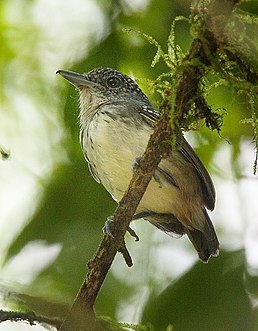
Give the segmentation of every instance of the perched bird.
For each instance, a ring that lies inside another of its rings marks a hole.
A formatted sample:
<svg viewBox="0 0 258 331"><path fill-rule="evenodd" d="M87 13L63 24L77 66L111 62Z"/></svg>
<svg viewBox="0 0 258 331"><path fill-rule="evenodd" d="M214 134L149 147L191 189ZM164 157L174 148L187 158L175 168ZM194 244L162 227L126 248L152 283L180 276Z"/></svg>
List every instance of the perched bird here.
<svg viewBox="0 0 258 331"><path fill-rule="evenodd" d="M91 174L97 182L102 184L117 202L121 200L133 174L133 166L138 158L143 154L150 136L153 131L155 123L159 120L160 114L155 110L146 96L137 85L134 80L118 71L110 68L97 68L86 74L81 74L64 70L56 71L79 90L80 98L80 140L84 155L88 163ZM206 208L213 210L215 203L215 190L211 179L206 169L184 137L180 148L171 148L171 154L161 160L150 183L139 204L134 219L143 218L163 231L171 235L175 234L180 236L186 234L197 251L201 260L207 262L210 256L218 256L219 243L212 223L207 213Z"/></svg>

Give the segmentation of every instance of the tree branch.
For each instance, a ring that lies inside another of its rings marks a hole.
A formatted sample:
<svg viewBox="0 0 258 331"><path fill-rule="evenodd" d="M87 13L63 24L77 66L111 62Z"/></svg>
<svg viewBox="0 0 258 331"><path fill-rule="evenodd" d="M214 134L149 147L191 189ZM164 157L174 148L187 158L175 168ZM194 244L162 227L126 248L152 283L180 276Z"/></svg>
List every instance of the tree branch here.
<svg viewBox="0 0 258 331"><path fill-rule="evenodd" d="M187 129L189 124L189 119L186 117L194 104L198 112L194 115L198 119L205 118L206 125L219 131L222 123L221 118L217 113L212 113L211 108L207 106L205 100L199 91L200 80L207 74L216 61L217 51L225 51L225 46L227 38L224 32L226 26L230 18L235 5L240 1L238 0L195 0L192 2L191 13L195 20L199 20L198 24L198 33L193 41L189 51L185 57L178 71L175 104L175 112L173 118L173 127L179 127Z"/></svg>
<svg viewBox="0 0 258 331"><path fill-rule="evenodd" d="M85 330L94 330L94 317L93 306L99 291L110 268L117 251L122 251L123 255L128 259L128 252L125 247L124 236L127 230L139 203L153 175L155 170L161 159L170 149L171 133L169 122L169 115L170 107L167 98L160 108L162 116L149 140L148 146L138 164L137 169L130 182L129 187L124 196L118 205L114 215L114 225L112 230L113 238L108 235L105 235L98 249L94 258L88 264L88 274L74 302L70 312L70 316L63 323L60 330L76 330L75 325L86 325Z"/></svg>
<svg viewBox="0 0 258 331"><path fill-rule="evenodd" d="M45 323L49 325L54 326L57 328L61 326L61 321L60 319L48 318L43 316L39 316L37 315L33 312L26 312L8 311L0 310L0 323L6 321L19 322L21 321L29 323L31 325L36 325L36 323Z"/></svg>
<svg viewBox="0 0 258 331"><path fill-rule="evenodd" d="M149 141L147 148L139 162L137 170L134 174L128 189L119 204L114 215L114 225L112 233L115 238L105 235L98 249L94 258L88 264L88 274L74 302L69 315L60 328L63 331L79 329L75 327L80 324L80 330L101 330L101 326L96 327L94 310L93 312L93 306L99 291L110 268L117 251L120 251L129 265L131 264L131 258L127 250L123 239L131 220L144 193L154 173L155 169L163 156L169 152L171 137L171 131L169 123L169 116L170 106L166 98L161 108L162 116L153 133ZM214 119L204 99L200 99L199 90L199 84L202 78L207 72L211 66L214 57L218 49L219 40L218 36L222 33L225 26L237 1L235 0L210 0L208 1L195 1L191 11L195 15L202 15L203 25L202 35L198 37L194 40L188 53L178 71L177 83L174 104L174 110L172 120L172 126L174 134L180 131L180 128L186 126L186 117L194 103L198 106L202 105L202 111L207 113L200 115L206 119L206 123L213 123L213 128L219 129L218 123ZM214 31L215 22L220 22L219 29ZM205 13L201 12L205 6Z"/></svg>

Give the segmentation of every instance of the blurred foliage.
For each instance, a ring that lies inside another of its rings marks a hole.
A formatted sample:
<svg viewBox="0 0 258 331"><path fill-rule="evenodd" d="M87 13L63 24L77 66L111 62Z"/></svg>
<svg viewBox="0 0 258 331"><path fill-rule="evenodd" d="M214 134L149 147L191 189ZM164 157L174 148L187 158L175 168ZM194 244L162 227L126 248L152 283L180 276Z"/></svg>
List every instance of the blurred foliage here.
<svg viewBox="0 0 258 331"><path fill-rule="evenodd" d="M146 306L143 316L143 322L151 322L154 326L155 330L165 330L168 323L172 324L175 330L180 331L188 330L195 331L204 331L208 330L213 331L229 331L256 330L257 322L257 313L253 309L245 288L245 282L243 276L245 273L245 261L243 251L230 253L223 253L216 259L210 260L208 271L205 264L198 263L184 275L169 286L160 294L151 298Z"/></svg>
<svg viewBox="0 0 258 331"><path fill-rule="evenodd" d="M50 316L65 316L87 272L87 262L93 255L102 237L102 226L107 216L113 214L115 203L103 188L91 178L81 151L78 141L79 130L77 116L77 92L68 85L62 91L55 88L54 93L46 83L44 72L38 64L34 46L39 38L44 38L35 27L24 24L24 30L17 31L19 27L8 26L4 4L1 2L1 52L0 71L7 80L17 56L24 57L22 64L29 74L22 79L16 74L15 87L19 83L25 90L28 86L24 82L28 81L32 98L51 104L51 98L60 98L64 103L64 110L59 108L63 122L62 130L68 134L61 143L52 149L65 148L70 161L56 163L51 175L40 182L43 186L43 194L34 213L30 217L21 232L10 245L6 258L6 262L16 255L28 242L42 240L48 243L61 243L62 250L56 261L42 272L27 286L23 287L20 297L28 307L38 313ZM250 277L245 267L245 260L242 250L230 253L226 253L204 265L199 262L178 279L174 281L161 293L157 294L154 283L150 290L153 294L146 304L143 316L143 325L152 324L155 331L165 331L169 325L173 325L173 330L207 330L214 331L257 330L257 312L252 308L247 290L252 294L258 294L257 277ZM125 1L96 1L105 13L109 24L109 33L91 49L89 53L79 61L73 61L73 68L64 68L83 73L100 66L113 67L137 78L142 88L156 106L160 105L161 97L158 93L150 94L150 86L159 77L168 81L168 76L159 76L168 70L164 61L155 61L155 66L151 68L157 49L139 34L123 32L123 28L140 31L158 41L160 49L167 49L167 37L172 37L178 45L177 54L187 52L193 38L191 34L189 22L185 20L177 20L173 28L174 34L170 34L172 21L179 16L189 17L190 11L190 1L151 1L144 10L134 11L125 6ZM230 78L224 70L219 77L214 71L209 73L203 86L206 98L212 109L224 115L220 135L207 129L202 122L193 126L200 131L195 133L199 156L208 167L217 150L228 140L232 151L232 166L238 179L241 175L241 170L237 162L241 142L254 140L256 149L258 148L257 109L257 95L244 82L238 91L240 80L234 83L234 66L230 68ZM138 289L115 276L110 272L97 300L96 307L97 314L115 317L122 301L126 302ZM249 1L240 5L237 11L238 22L232 26L241 37L248 36L248 45L253 45L257 51L257 1ZM246 60L257 66L257 54L242 53ZM30 14L30 9L35 1L27 1L24 19ZM10 98L10 93L4 89L0 95L1 99ZM152 326L137 326L135 330L152 330ZM126 330L133 327L125 324L120 326ZM36 87L32 88L37 73ZM138 287L147 285L139 282ZM159 90L163 85L156 84Z"/></svg>

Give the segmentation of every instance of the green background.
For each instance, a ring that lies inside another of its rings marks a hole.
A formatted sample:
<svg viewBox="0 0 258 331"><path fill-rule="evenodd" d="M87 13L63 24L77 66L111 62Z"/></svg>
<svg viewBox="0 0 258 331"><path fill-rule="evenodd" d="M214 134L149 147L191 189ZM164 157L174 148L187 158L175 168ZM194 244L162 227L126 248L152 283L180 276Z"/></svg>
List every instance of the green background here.
<svg viewBox="0 0 258 331"><path fill-rule="evenodd" d="M2 288L4 305L28 307L37 313L52 316L63 316L68 310L87 272L87 261L92 258L102 238L102 228L106 218L113 214L116 204L104 189L91 178L78 141L79 132L77 92L58 76L54 77L56 69L67 69L82 73L100 66L116 68L139 79L154 79L168 68L161 61L153 69L150 65L157 50L143 38L122 31L123 26L139 30L154 37L165 50L173 19L179 15L189 16L190 12L190 1L150 1L146 7L136 10L126 7L122 1L92 1L105 14L106 24L101 38L87 37L88 47L80 49L79 44L83 45L83 39L77 41L78 53L71 49L72 59L68 57L57 65L58 59L42 59L40 50L47 48L51 54L50 40L46 38L45 28L39 27L37 16L33 10L37 1L23 1L22 13L14 2L1 2L1 52L0 69L4 84L0 94L2 106L0 111L2 120L0 145L10 150L10 159L0 162L5 169L0 178L3 197L11 184L12 171L22 170L21 164L33 165L33 153L39 153L42 167L51 162L47 171L32 176L36 184L33 197L23 215L17 214L15 231L8 224L8 216L3 216L0 222L6 226L1 234L3 240L10 231L14 231L2 252L2 271L31 242L40 242L47 246L59 243L61 250L55 260L44 268L26 284L12 283L13 275L4 274ZM129 321L134 314L130 313L127 318L127 312L135 309L138 322L150 323L159 331L166 330L167 325L172 324L175 330L217 330L258 330L257 319L257 269L250 271L245 254L245 241L239 239L249 223L250 214L243 212L241 216L242 227L229 233L220 221L221 210L213 220L217 229L222 248L220 256L205 265L198 261L190 244L184 239L175 240L160 234L156 235L157 230L146 224L136 225L142 241L135 243L131 237L126 237L136 266L128 269L119 255L100 292L96 305L96 314ZM192 135L197 147L198 154L214 177L229 180L217 162L221 160L215 156L221 148L228 150L233 187L236 191L244 175L240 158L244 141L250 145L253 138L253 129L251 125L242 125L240 120L251 116L247 109L248 100L228 85L211 87L212 76L209 82L211 89L207 98L213 109L224 108L228 111L220 135L203 127ZM34 116L25 120L21 120L28 110L19 105L15 111L12 107L12 97L21 93L38 105L32 113L42 118L45 135L49 140L47 150L43 145L44 141L37 141L37 127L30 131ZM159 268L159 255L155 255L155 244L160 249L164 243L166 252L172 240L169 271L173 269L173 264L181 266L181 271L169 272ZM187 21L176 23L176 41L184 51L188 50L192 39ZM73 39L73 32L77 29L75 16L73 26L67 26L65 31L53 36L60 42L65 38ZM243 3L242 10L257 15L257 2ZM142 88L151 99L154 105L158 106L161 97L150 95L147 84L139 80ZM27 129L31 146L18 145ZM248 176L257 183L257 176L252 176L252 163L256 154L253 149L253 159L249 161ZM252 35L257 37L257 25L245 23ZM23 151L22 158L17 161L14 154L18 149ZM16 200L10 199L10 209L18 209ZM223 197L231 209L230 197L226 192ZM146 293L142 302L135 299L140 293ZM190 257L185 258L180 253L181 247ZM12 168L12 163L20 161L19 168ZM4 294L11 290L16 292L9 297ZM5 175L7 168L11 169L9 176ZM227 236L236 240L227 242ZM18 16L22 19L17 20L9 18ZM19 224L21 216L25 221ZM57 10L55 20L60 15Z"/></svg>

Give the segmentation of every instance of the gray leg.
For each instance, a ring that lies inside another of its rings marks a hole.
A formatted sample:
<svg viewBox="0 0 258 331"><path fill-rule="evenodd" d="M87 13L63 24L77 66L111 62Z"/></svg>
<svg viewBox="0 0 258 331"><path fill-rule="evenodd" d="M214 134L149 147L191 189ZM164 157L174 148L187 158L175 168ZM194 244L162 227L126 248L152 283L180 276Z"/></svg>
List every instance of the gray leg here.
<svg viewBox="0 0 258 331"><path fill-rule="evenodd" d="M139 157L136 157L134 163L132 165L132 169L134 173L137 169L139 162L141 159L140 155Z"/></svg>
<svg viewBox="0 0 258 331"><path fill-rule="evenodd" d="M111 217L107 217L107 218L104 225L103 230L104 234L106 234L113 238L114 238L112 232L112 227L114 222L113 217L114 216L109 216Z"/></svg>
<svg viewBox="0 0 258 331"><path fill-rule="evenodd" d="M113 216L109 216L105 222L103 229L104 234L106 234L113 238L114 238L113 234L112 233L112 228L114 224ZM127 232L128 230L129 234L135 238L135 241L139 241L139 238L134 230L129 227L128 226Z"/></svg>
<svg viewBox="0 0 258 331"><path fill-rule="evenodd" d="M159 188L162 188L162 183L160 177L158 175L156 169L153 176L153 177L155 181L159 184Z"/></svg>

